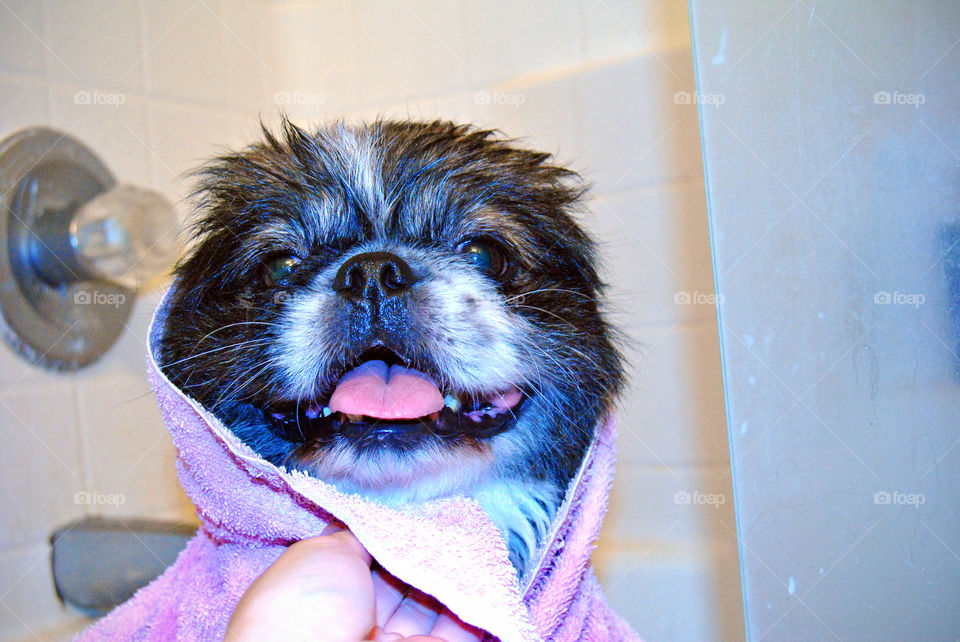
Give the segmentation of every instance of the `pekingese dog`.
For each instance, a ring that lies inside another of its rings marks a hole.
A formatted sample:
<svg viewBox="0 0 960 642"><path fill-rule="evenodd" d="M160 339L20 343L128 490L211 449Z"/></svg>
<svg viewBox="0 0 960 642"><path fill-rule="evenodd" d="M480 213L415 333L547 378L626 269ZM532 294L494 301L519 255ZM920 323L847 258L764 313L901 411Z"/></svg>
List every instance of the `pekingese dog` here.
<svg viewBox="0 0 960 642"><path fill-rule="evenodd" d="M354 127L343 123L308 131L285 121L278 135L265 130L262 142L216 159L200 169L194 244L178 265L161 357L163 371L177 385L217 415L243 441L271 463L307 472L344 490L394 504L457 494L475 497L503 532L514 565L522 575L547 531L567 487L622 383L621 359L600 309L601 290L594 245L573 218L584 190L577 174L552 164L548 154L524 150L493 132L447 122L379 122Z"/></svg>

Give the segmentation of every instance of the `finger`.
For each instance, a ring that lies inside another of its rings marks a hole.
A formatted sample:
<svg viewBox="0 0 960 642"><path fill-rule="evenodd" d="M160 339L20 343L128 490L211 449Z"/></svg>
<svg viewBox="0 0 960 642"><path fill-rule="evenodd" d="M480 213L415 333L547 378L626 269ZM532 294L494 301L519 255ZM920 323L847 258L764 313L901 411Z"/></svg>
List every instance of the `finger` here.
<svg viewBox="0 0 960 642"><path fill-rule="evenodd" d="M351 552L364 561L369 568L372 562L372 556L352 533L348 530L341 530L329 536L331 538L339 542Z"/></svg>
<svg viewBox="0 0 960 642"><path fill-rule="evenodd" d="M436 621L433 628L430 632L431 636L445 640L447 642L476 642L483 639L484 635L484 631L465 623L449 610L445 608Z"/></svg>
<svg viewBox="0 0 960 642"><path fill-rule="evenodd" d="M331 535L335 533L347 529L344 525L339 522L335 521L330 521L320 534L320 536Z"/></svg>
<svg viewBox="0 0 960 642"><path fill-rule="evenodd" d="M447 642L437 637L429 636L417 635L410 637L405 637L399 634L385 632L382 628L376 627L372 633L371 638L371 642Z"/></svg>
<svg viewBox="0 0 960 642"><path fill-rule="evenodd" d="M433 597L414 589L404 598L394 613L383 627L386 631L400 633L407 636L430 633L442 607Z"/></svg>
<svg viewBox="0 0 960 642"><path fill-rule="evenodd" d="M401 634L395 633L388 633L378 626L376 626L371 633L370 640L373 642L404 642L405 638Z"/></svg>
<svg viewBox="0 0 960 642"><path fill-rule="evenodd" d="M372 575L376 605L376 623L382 627L392 617L399 606L405 594L409 590L409 586L390 574L381 567L375 565Z"/></svg>
<svg viewBox="0 0 960 642"><path fill-rule="evenodd" d="M374 595L369 566L369 556L347 530L333 535L306 539L291 545L245 592L231 618L228 630L232 639L247 641L267 639L303 639L305 635L323 634L322 639L350 641L362 639L374 626Z"/></svg>
<svg viewBox="0 0 960 642"><path fill-rule="evenodd" d="M371 557L364 547L345 525L337 521L331 521L323 530L319 537L329 536L336 536L335 540L347 546L350 551L355 553L369 565L372 561ZM313 538L307 538L312 540Z"/></svg>

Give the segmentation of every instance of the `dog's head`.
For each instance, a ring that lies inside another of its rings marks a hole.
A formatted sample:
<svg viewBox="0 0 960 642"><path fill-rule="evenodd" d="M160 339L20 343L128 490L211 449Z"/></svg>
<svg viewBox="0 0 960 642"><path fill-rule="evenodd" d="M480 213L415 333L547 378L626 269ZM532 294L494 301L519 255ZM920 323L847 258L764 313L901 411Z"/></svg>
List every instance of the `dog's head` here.
<svg viewBox="0 0 960 642"><path fill-rule="evenodd" d="M221 416L229 427L266 458L361 492L425 497L456 491L490 478L540 480L558 487L571 477L591 439L594 427L620 385L620 361L598 307L599 286L593 245L572 217L582 190L576 174L549 164L549 155L522 150L491 132L445 123L378 122L368 126L337 125L309 132L285 122L281 133L239 152L222 157L202 168L195 244L179 266L162 349L162 367L175 383Z"/></svg>

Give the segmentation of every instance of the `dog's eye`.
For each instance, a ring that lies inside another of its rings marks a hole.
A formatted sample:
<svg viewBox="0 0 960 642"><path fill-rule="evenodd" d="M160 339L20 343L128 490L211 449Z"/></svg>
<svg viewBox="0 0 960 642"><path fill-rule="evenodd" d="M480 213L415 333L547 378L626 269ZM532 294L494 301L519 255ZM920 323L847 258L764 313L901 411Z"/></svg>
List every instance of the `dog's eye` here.
<svg viewBox="0 0 960 642"><path fill-rule="evenodd" d="M264 279L269 287L283 280L293 273L301 261L293 256L287 255L272 258L264 264Z"/></svg>
<svg viewBox="0 0 960 642"><path fill-rule="evenodd" d="M459 244L456 248L456 252L464 256L468 261L479 269L495 277L501 277L506 273L508 265L504 252L492 241L477 239L470 239Z"/></svg>

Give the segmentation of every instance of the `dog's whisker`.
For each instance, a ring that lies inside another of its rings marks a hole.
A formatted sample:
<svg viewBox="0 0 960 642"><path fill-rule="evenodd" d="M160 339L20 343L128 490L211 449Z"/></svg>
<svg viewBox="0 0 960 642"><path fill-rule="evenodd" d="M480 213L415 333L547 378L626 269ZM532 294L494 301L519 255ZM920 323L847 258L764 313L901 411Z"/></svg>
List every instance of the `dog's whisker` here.
<svg viewBox="0 0 960 642"><path fill-rule="evenodd" d="M191 355L164 365L168 367L178 365L196 359L198 359L210 354L227 350L235 349L249 345L269 345L272 339L265 337L258 338L226 345L215 348Z"/></svg>
<svg viewBox="0 0 960 642"><path fill-rule="evenodd" d="M280 327L279 324L271 322L251 321L244 321L242 322L236 322L221 326L211 331L202 337L197 342L197 344L201 343L214 334L235 327L249 325L265 325L277 327Z"/></svg>
<svg viewBox="0 0 960 642"><path fill-rule="evenodd" d="M537 294L559 293L570 294L578 297L586 301L594 301L594 299L588 295L575 290L560 288L540 288L540 289L525 291L504 299L504 303L510 303L516 300L522 300L530 296Z"/></svg>
<svg viewBox="0 0 960 642"><path fill-rule="evenodd" d="M530 309L538 311L559 320L564 324L572 328L573 328L575 335L586 334L578 330L576 324L560 315L540 307L526 304L517 304L516 307Z"/></svg>
<svg viewBox="0 0 960 642"><path fill-rule="evenodd" d="M274 365L275 357L270 357L259 365L258 369L245 380L238 380L227 387L215 402L218 405L228 398L238 395L260 375L271 366Z"/></svg>

